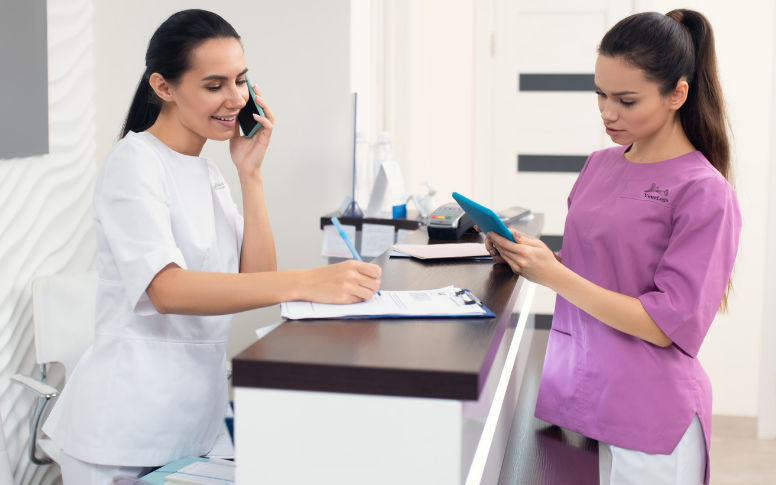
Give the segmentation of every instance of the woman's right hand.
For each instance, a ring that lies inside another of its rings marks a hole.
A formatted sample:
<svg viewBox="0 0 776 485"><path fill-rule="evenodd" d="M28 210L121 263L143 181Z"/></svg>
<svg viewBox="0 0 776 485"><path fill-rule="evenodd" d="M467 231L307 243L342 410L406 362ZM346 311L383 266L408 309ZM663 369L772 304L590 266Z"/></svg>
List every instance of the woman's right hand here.
<svg viewBox="0 0 776 485"><path fill-rule="evenodd" d="M355 303L370 299L379 290L382 268L373 264L351 260L341 263L324 266L311 270L304 275L302 284L303 288L302 296L304 301L335 304L346 304Z"/></svg>
<svg viewBox="0 0 776 485"><path fill-rule="evenodd" d="M488 252L493 258L494 262L498 264L509 264L501 255L496 247L492 243L490 239L486 235L485 241L485 245ZM478 232L482 232L480 228L475 224L474 229Z"/></svg>

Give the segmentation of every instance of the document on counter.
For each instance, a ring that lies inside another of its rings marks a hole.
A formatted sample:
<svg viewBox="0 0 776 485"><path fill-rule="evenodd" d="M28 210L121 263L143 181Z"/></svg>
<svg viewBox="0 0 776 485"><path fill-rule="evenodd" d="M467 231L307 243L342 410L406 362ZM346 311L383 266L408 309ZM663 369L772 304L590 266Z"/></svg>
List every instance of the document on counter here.
<svg viewBox="0 0 776 485"><path fill-rule="evenodd" d="M392 246L392 250L420 259L448 259L452 258L481 259L492 259L492 256L486 251L485 244L477 243L463 243L459 244L452 243L448 244L435 244L431 245L419 244L396 244Z"/></svg>
<svg viewBox="0 0 776 485"><path fill-rule="evenodd" d="M382 295L375 294L370 300L346 305L326 304L296 301L281 303L281 316L288 319L367 318L400 318L423 317L495 317L493 313L481 304L477 298L467 291L450 286L439 289L406 291L381 291Z"/></svg>

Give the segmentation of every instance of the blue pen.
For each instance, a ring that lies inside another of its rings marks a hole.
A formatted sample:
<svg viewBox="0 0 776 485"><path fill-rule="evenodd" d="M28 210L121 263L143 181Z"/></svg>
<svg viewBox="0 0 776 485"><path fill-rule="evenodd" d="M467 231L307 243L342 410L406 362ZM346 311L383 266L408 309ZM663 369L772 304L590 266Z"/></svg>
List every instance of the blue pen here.
<svg viewBox="0 0 776 485"><path fill-rule="evenodd" d="M339 222L337 217L332 217L331 220L336 229L341 237L344 241L355 259L360 262L364 262L363 261L350 239ZM381 292L378 289L377 294L381 296Z"/></svg>

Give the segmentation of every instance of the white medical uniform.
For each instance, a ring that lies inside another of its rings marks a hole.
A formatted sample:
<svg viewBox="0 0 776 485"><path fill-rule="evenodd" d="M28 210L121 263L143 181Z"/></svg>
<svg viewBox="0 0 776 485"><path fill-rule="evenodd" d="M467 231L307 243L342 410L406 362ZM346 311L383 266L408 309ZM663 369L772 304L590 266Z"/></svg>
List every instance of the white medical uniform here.
<svg viewBox="0 0 776 485"><path fill-rule="evenodd" d="M706 470L707 450L702 427L699 419L696 414L690 425L671 454L649 454L612 445L599 441L599 469L600 485L703 485Z"/></svg>
<svg viewBox="0 0 776 485"><path fill-rule="evenodd" d="M203 455L210 450L222 427L228 401L225 352L232 316L195 316L158 314L145 291L156 274L171 262L187 270L238 273L244 222L217 167L208 158L187 156L175 152L149 133L130 133L112 148L105 160L96 183L93 206L99 272L94 343L80 360L42 430L69 456L86 463L130 467L160 466L188 455Z"/></svg>

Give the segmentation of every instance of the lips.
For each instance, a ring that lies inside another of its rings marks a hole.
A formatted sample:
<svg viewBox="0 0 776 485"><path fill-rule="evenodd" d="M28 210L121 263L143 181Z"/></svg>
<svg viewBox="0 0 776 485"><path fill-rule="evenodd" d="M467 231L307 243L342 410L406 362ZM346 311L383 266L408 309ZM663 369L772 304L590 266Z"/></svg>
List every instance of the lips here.
<svg viewBox="0 0 776 485"><path fill-rule="evenodd" d="M605 127L607 135L614 136L622 133L626 130L619 130L608 127Z"/></svg>
<svg viewBox="0 0 776 485"><path fill-rule="evenodd" d="M211 116L211 118L215 120L218 123L226 127L231 127L235 126L236 120L236 116L227 117L223 116Z"/></svg>

